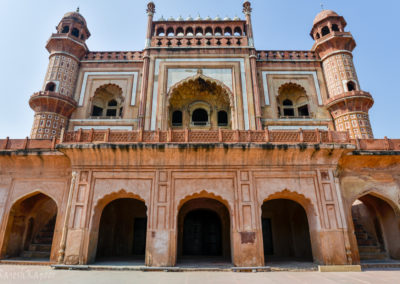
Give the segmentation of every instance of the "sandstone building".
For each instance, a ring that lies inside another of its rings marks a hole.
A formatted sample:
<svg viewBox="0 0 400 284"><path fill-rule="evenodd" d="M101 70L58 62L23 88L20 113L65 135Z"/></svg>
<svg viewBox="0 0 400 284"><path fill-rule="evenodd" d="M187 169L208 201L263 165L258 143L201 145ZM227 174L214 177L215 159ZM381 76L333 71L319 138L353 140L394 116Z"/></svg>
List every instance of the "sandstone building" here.
<svg viewBox="0 0 400 284"><path fill-rule="evenodd" d="M361 259L380 260L400 259L400 140L374 139L368 113L373 104L372 95L362 89L353 62L352 52L356 45L343 17L330 10L324 10L315 17L310 34L315 42L310 51L256 50L254 43L250 2L243 3L244 18L186 18L154 20L155 6L151 1L147 6L148 21L145 48L141 51L91 52L85 42L91 36L86 21L78 11L65 14L45 45L51 56L42 89L30 97L29 104L35 113L30 139L0 139L0 256L1 260L45 260L53 263L87 264L106 259L131 259L149 266L173 266L186 261L226 262L241 267L263 266L271 261L303 260L323 264L359 264Z"/></svg>

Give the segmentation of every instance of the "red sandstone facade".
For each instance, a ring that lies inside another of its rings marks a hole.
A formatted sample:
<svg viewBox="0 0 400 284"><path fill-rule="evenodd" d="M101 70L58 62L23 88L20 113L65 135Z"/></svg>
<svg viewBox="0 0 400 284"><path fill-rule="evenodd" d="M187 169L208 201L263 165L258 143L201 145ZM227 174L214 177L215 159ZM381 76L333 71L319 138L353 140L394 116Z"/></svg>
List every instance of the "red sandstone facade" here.
<svg viewBox="0 0 400 284"><path fill-rule="evenodd" d="M2 260L46 260L62 264L88 264L107 259L123 258L142 262L148 266L173 266L186 261L224 261L240 267L263 266L274 260L301 260L324 264L357 264L364 259L400 259L400 212L400 140L374 139L367 110L373 105L372 96L361 89L352 59L355 42L350 33L345 31L345 19L332 11L324 10L315 18L311 32L315 44L309 51L261 51L255 49L252 28L250 2L243 3L244 18L162 19L154 22L155 6L152 2L147 5L148 21L146 43L143 51L90 52L85 42L90 35L85 19L78 12L66 13L45 46L50 53L49 64L42 90L33 94L28 102L35 113L30 140L0 139L0 256Z"/></svg>

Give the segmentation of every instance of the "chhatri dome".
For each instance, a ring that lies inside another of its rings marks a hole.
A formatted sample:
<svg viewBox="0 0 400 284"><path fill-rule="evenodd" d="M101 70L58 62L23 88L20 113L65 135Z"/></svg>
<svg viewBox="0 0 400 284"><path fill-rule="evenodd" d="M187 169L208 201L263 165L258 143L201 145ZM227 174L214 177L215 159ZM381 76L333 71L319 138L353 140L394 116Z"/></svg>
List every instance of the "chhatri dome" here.
<svg viewBox="0 0 400 284"><path fill-rule="evenodd" d="M340 17L339 16L336 12L335 12L331 10L323 10L316 16L313 22L314 25L319 22L323 20L332 16Z"/></svg>

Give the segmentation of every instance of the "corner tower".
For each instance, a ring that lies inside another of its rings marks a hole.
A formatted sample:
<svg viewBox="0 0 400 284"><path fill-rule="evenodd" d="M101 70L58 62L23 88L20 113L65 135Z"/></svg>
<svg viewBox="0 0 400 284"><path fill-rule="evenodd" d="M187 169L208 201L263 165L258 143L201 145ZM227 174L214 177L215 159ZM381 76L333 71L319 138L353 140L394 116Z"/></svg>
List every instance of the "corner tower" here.
<svg viewBox="0 0 400 284"><path fill-rule="evenodd" d="M347 24L344 18L333 11L329 10L324 10L318 14L314 20L312 29L310 35L315 41L312 50L318 53L322 61L323 71L326 79L329 97L325 104L334 119L336 130L341 131L349 131L351 138L373 138L368 112L373 104L373 99L370 94L361 90L353 62L352 50L356 47L356 43L350 32L345 32L344 29Z"/></svg>
<svg viewBox="0 0 400 284"><path fill-rule="evenodd" d="M42 90L33 94L30 98L29 102L30 106L34 111L34 120L31 132L31 138L48 138L59 137L62 128L66 128L69 119L78 104L73 97L81 59L88 51L85 41L91 36L86 24L86 20L78 11L65 14L56 28L57 32L52 34L46 45L46 49L50 52L48 69L46 73Z"/></svg>

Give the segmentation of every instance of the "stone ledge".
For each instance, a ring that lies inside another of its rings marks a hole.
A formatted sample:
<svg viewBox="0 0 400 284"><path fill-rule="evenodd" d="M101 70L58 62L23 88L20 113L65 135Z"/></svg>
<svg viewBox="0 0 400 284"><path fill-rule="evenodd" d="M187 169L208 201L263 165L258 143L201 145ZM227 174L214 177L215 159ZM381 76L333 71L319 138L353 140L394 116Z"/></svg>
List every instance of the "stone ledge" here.
<svg viewBox="0 0 400 284"><path fill-rule="evenodd" d="M319 265L318 267L318 271L321 272L361 272L361 266L359 265Z"/></svg>

